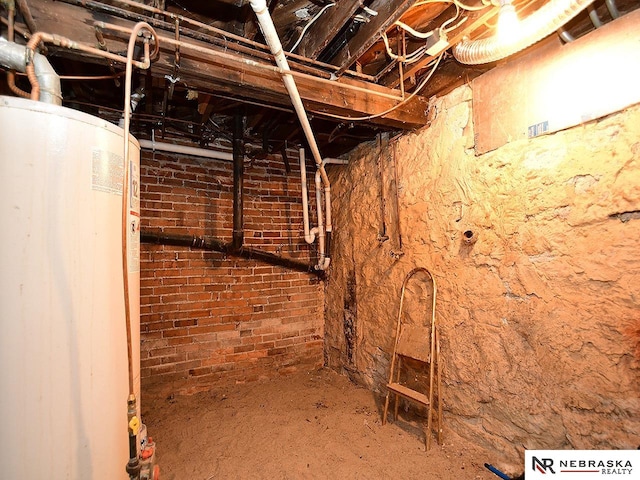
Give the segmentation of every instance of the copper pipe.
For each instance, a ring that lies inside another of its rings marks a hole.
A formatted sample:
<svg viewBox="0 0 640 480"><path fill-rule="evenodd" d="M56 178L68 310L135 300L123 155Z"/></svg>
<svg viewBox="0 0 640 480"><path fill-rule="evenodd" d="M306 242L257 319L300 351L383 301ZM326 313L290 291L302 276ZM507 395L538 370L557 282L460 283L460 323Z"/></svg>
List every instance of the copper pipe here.
<svg viewBox="0 0 640 480"><path fill-rule="evenodd" d="M18 96L24 98L30 98L30 94L27 92L19 88L15 83L15 72L11 70L7 72L7 82L8 86L13 93Z"/></svg>
<svg viewBox="0 0 640 480"><path fill-rule="evenodd" d="M15 5L13 4L9 4L8 9L8 41L13 42L14 42L14 32L15 10Z"/></svg>
<svg viewBox="0 0 640 480"><path fill-rule="evenodd" d="M244 198L244 190L243 186L244 180L244 159L245 155L244 132L247 118L239 112L234 113L233 134L233 220L232 241L230 245L231 250L238 251L243 248L244 236L243 208Z"/></svg>
<svg viewBox="0 0 640 480"><path fill-rule="evenodd" d="M438 419L437 440L439 445L443 445L443 434L442 411L442 394L441 390L442 384L442 378L440 356L440 337L437 328L435 330L436 352L434 361L438 362L437 363L437 387L438 409Z"/></svg>
<svg viewBox="0 0 640 480"><path fill-rule="evenodd" d="M77 81L81 81L104 80L109 80L118 78L124 76L124 72L119 72L114 74L108 75L90 76L60 76L60 80Z"/></svg>
<svg viewBox="0 0 640 480"><path fill-rule="evenodd" d="M98 42L99 47L101 50L108 51L107 45L105 40L100 29L94 27L94 33ZM116 72L112 62L109 63L109 69L115 76L117 72ZM117 88L121 87L118 79L114 76L114 83Z"/></svg>
<svg viewBox="0 0 640 480"><path fill-rule="evenodd" d="M28 40L31 36L31 34L19 26L18 26L14 24L14 31L20 34L23 38ZM0 17L0 22L7 26L8 28L9 24L9 21L3 17Z"/></svg>
<svg viewBox="0 0 640 480"><path fill-rule="evenodd" d="M51 43L57 46L76 50L123 63L129 63L128 59L119 55L114 54L79 43L68 38L53 34L42 32L35 32L27 44L27 61L26 72L31 84L32 88L30 96L34 101L39 99L40 86L35 75L35 68L33 64L33 58L35 54L35 50L40 43ZM159 45L153 29L149 26L156 39L154 43L154 51L153 55L149 56L148 47L145 51L145 56L144 61L131 60L132 64L141 69L147 69L150 65L150 58L155 57L159 51Z"/></svg>
<svg viewBox="0 0 640 480"><path fill-rule="evenodd" d="M132 11L123 9L92 0L60 0L66 3L97 11L102 12L132 21L147 21L155 28L174 31L174 24L155 18L149 18L144 14L136 13ZM209 33L204 33L191 29L185 29L184 35L196 40L202 41L206 43L218 46L224 49L268 60L272 59L269 52L261 50L232 41L228 41L226 37L222 39ZM315 60L307 59L300 57L296 67L297 69L311 73L314 75L325 75L327 79L331 77L331 72L325 71L338 68L331 65L320 63ZM351 71L349 71L351 76L363 79L369 81L375 81L373 76Z"/></svg>
<svg viewBox="0 0 640 480"><path fill-rule="evenodd" d="M117 72L110 75L95 75L97 76L88 75L84 76L80 75L59 75L60 80L77 81L105 80L108 80L121 77L125 75L125 72ZM24 76L27 74L20 72L16 72L16 76ZM26 98L30 98L28 92ZM73 102L76 103L81 103L79 102Z"/></svg>
<svg viewBox="0 0 640 480"><path fill-rule="evenodd" d="M34 63L29 58L26 68L26 73L29 80L32 88L31 87L30 98L33 100L38 101L40 97L40 85L36 76Z"/></svg>
<svg viewBox="0 0 640 480"><path fill-rule="evenodd" d="M129 40L126 59L124 113L124 152L123 159L124 171L122 200L121 223L122 259L123 275L123 284L126 326L128 359L129 377L129 394L135 398L131 324L131 318L129 292L129 273L127 240L128 236L129 194L129 137L131 110L131 85L133 65L137 63L133 59L134 49L138 33L145 28L155 40L155 52L160 51L156 33L152 27L146 23L140 22L132 28ZM149 43L145 40L144 49L146 69L149 65Z"/></svg>

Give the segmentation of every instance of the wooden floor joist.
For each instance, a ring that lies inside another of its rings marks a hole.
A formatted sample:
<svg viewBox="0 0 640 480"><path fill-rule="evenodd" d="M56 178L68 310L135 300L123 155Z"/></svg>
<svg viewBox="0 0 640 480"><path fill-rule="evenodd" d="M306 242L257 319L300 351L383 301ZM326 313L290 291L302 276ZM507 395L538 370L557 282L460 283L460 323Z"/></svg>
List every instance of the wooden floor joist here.
<svg viewBox="0 0 640 480"><path fill-rule="evenodd" d="M184 48L180 48L180 81L188 87L203 92L224 92L241 100L245 98L282 106L291 104L279 72L274 68L274 64L260 58L254 59L231 50L182 36L181 40L209 50L209 54ZM358 117L375 115L390 109L399 103L399 91L360 79L344 77L330 81L319 76L299 73L295 78L302 100L310 113ZM101 21L127 27L133 26L134 22L101 12L97 13L78 6L47 0L31 1L31 8L39 29L46 32L65 36L79 42L96 45L94 22ZM422 127L426 122L427 99L417 96L410 101L382 116L369 120L369 123L402 129L412 129ZM151 73L155 76L173 75L174 71L175 48L171 45L161 45L161 56L152 64ZM106 35L109 50L120 51L126 49L125 38L121 35ZM175 32L157 29L158 35L173 39ZM292 71L296 69L295 62L291 62ZM70 51L64 55L75 55ZM325 72L328 78L330 72Z"/></svg>

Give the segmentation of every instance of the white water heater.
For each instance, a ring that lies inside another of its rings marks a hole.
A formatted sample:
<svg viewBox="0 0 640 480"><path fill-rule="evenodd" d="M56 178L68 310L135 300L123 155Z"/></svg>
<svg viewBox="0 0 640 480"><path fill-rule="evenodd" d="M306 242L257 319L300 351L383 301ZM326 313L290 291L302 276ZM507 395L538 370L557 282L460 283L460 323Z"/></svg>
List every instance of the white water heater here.
<svg viewBox="0 0 640 480"><path fill-rule="evenodd" d="M127 333L124 309L121 223L124 168L124 130L105 121L68 108L0 95L0 371L0 477L8 479L128 479L125 468L128 457L127 403L128 391ZM128 261L136 394L139 400L139 144L130 136L129 160Z"/></svg>

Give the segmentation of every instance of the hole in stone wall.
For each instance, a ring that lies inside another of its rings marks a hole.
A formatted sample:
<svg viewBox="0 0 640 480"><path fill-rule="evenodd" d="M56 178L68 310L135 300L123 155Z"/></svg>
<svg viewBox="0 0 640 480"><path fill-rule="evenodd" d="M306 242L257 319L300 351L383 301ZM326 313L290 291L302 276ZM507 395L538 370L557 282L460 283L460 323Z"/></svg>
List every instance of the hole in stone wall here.
<svg viewBox="0 0 640 480"><path fill-rule="evenodd" d="M633 219L640 219L640 211L636 210L634 211L630 211L622 212L611 214L610 213L609 218L616 218L620 220L621 222L625 223Z"/></svg>
<svg viewBox="0 0 640 480"><path fill-rule="evenodd" d="M463 243L469 246L473 245L477 240L477 233L472 230L467 230L463 232Z"/></svg>

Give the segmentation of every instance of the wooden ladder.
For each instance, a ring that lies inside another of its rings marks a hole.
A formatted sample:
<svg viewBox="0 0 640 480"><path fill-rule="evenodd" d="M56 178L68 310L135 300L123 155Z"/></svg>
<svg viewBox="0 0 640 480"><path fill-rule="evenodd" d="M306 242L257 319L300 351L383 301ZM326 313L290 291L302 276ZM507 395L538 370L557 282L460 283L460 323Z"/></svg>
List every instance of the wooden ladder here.
<svg viewBox="0 0 640 480"><path fill-rule="evenodd" d="M405 278L402 284L399 311L397 321L395 339L382 423L386 424L390 397L391 393L395 397L394 420L398 419L398 398L402 397L427 408L427 425L425 433L425 449L430 450L434 396L437 404L437 437L438 443L442 445L442 408L440 395L441 379L439 338L437 330L435 315L436 305L436 293L437 289L435 279L427 269L419 267L412 270ZM403 322L403 310L405 294L408 281L419 272L426 273L432 287L431 317L428 325L416 325ZM429 385L426 393L417 390L401 383L401 375L403 358L409 358L429 366Z"/></svg>

